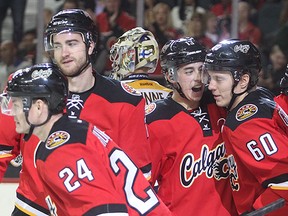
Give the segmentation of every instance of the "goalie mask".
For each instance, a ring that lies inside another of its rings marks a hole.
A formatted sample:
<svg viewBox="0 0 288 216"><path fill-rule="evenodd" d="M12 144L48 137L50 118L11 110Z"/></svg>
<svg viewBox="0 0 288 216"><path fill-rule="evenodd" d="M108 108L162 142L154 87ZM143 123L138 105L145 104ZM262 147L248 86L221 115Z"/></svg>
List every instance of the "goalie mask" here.
<svg viewBox="0 0 288 216"><path fill-rule="evenodd" d="M113 73L113 77L120 80L126 76L132 73L137 69L145 67L148 68L148 73L153 73L156 68L159 56L159 48L154 36L151 32L147 31L140 27L135 28L130 30L123 34L111 48L110 51L110 59L112 62Z"/></svg>

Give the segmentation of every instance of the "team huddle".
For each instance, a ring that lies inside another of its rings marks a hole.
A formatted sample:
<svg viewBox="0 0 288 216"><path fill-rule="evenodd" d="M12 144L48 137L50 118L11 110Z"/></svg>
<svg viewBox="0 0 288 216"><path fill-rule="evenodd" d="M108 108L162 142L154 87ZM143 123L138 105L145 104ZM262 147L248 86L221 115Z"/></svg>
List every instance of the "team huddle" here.
<svg viewBox="0 0 288 216"><path fill-rule="evenodd" d="M6 88L1 95L0 130L0 180L2 179L9 163L22 167L19 185L16 192L15 207L11 215L64 216L120 215L227 216L247 215L254 212L258 215L285 216L288 211L288 139L287 135L288 117L288 69L281 81L282 93L276 96L267 89L257 86L261 65L261 56L258 50L251 42L235 39L223 40L208 51L194 38L188 37L168 41L160 51L152 32L139 27L126 31L111 48L110 55L113 69L110 77L100 75L93 68L98 35L96 25L87 13L79 9L61 10L54 15L45 30L44 45L51 61L18 70L9 77ZM159 60L167 85L162 85L148 77L156 68Z"/></svg>

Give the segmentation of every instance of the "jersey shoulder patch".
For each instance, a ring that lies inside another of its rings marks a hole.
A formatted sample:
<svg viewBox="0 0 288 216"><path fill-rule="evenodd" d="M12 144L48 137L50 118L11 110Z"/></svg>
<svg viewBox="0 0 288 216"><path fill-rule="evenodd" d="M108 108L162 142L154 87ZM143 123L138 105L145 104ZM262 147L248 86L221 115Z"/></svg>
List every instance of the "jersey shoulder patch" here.
<svg viewBox="0 0 288 216"><path fill-rule="evenodd" d="M256 105L252 104L246 104L242 106L237 110L236 115L236 120L241 121L242 121L251 117L257 113L258 111L258 107Z"/></svg>
<svg viewBox="0 0 288 216"><path fill-rule="evenodd" d="M53 132L47 139L46 144L45 144L47 149L52 149L64 144L70 139L70 134L66 131L55 131L57 132Z"/></svg>
<svg viewBox="0 0 288 216"><path fill-rule="evenodd" d="M131 86L123 82L121 82L121 87L128 93L132 95L139 96L141 96L141 92L139 91L138 91Z"/></svg>

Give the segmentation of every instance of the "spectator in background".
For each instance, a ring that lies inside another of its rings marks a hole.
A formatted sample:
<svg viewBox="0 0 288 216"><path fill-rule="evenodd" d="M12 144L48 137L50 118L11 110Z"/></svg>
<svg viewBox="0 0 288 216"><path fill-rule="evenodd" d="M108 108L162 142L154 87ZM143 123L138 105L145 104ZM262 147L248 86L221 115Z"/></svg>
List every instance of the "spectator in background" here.
<svg viewBox="0 0 288 216"><path fill-rule="evenodd" d="M99 49L98 56L96 62L96 70L102 74L106 74L110 72L112 68L111 63L109 59L109 51L111 47L116 41L116 39L122 35L126 31L136 27L136 19L130 15L121 8L121 0L105 0L105 6L104 11L96 16L96 22L99 29L100 37Z"/></svg>
<svg viewBox="0 0 288 216"><path fill-rule="evenodd" d="M53 13L52 9L48 8L44 8L43 11L44 26L44 28L47 26L51 19L53 15Z"/></svg>
<svg viewBox="0 0 288 216"><path fill-rule="evenodd" d="M231 4L231 0L221 0L221 1L215 4L211 7L210 11L216 15L219 21L218 22L218 27L219 41L230 38L230 33L231 17L232 8Z"/></svg>
<svg viewBox="0 0 288 216"><path fill-rule="evenodd" d="M3 23L7 15L7 12L9 8L11 11L13 23L13 31L12 40L17 46L20 41L21 41L24 29L24 18L27 0L1 0L0 3L0 32L1 30L0 37L0 41L2 41L1 35L2 31Z"/></svg>
<svg viewBox="0 0 288 216"><path fill-rule="evenodd" d="M0 79L1 77L0 83L0 87L1 93L4 88L6 84L6 82L10 74L21 68L32 65L32 62L19 57L18 53L18 49L16 45L13 41L9 40L6 40L1 43L0 51L1 49L0 56L1 61L0 64Z"/></svg>
<svg viewBox="0 0 288 216"><path fill-rule="evenodd" d="M205 36L211 40L214 46L215 45L219 42L218 28L217 30L218 23L218 19L216 15L209 11L207 11L205 15Z"/></svg>
<svg viewBox="0 0 288 216"><path fill-rule="evenodd" d="M230 16L232 11L232 9L231 0L219 0L221 1L215 4L211 7L210 11L216 15L217 17L222 18L228 16Z"/></svg>
<svg viewBox="0 0 288 216"><path fill-rule="evenodd" d="M208 37L206 37L205 32L205 19L204 15L196 12L197 13L194 13L191 19L187 24L187 34L186 36L192 37L196 40L207 49L208 49L212 48L214 44L212 40Z"/></svg>
<svg viewBox="0 0 288 216"><path fill-rule="evenodd" d="M178 39L182 35L172 26L170 14L171 11L169 5L161 2L162 3L157 3L153 8L153 13L154 21L151 25L147 27L149 31L151 31L155 37L156 41L158 42L159 48L160 50L164 46L166 42L172 39ZM160 64L159 61L156 69L152 76L158 79L164 79L161 70Z"/></svg>
<svg viewBox="0 0 288 216"><path fill-rule="evenodd" d="M63 4L61 5L60 6L57 11L58 12L62 10L69 9L79 9L81 5L80 4L79 0L64 0Z"/></svg>
<svg viewBox="0 0 288 216"><path fill-rule="evenodd" d="M187 25L190 20L195 12L202 14L206 13L205 12L205 9L199 6L198 3L200 1L196 0L180 0L180 4L172 8L171 13L172 26L176 29L183 31L184 36L186 33L187 35Z"/></svg>
<svg viewBox="0 0 288 216"><path fill-rule="evenodd" d="M20 58L30 62L33 64L35 64L36 56L36 48L37 38L37 34L35 29L32 29L25 32L18 46L18 54Z"/></svg>
<svg viewBox="0 0 288 216"><path fill-rule="evenodd" d="M280 28L276 33L274 39L271 39L272 42L269 42L272 44L270 49L269 50L265 52L264 59L265 57L267 62L268 63L264 64L264 76L262 81L263 81L265 87L269 88L274 94L278 95L280 92L280 79L284 76L286 65L288 62L288 44L287 40L288 36L288 22Z"/></svg>
<svg viewBox="0 0 288 216"><path fill-rule="evenodd" d="M256 26L249 20L251 12L251 5L246 1L240 1L238 4L238 13L239 17L238 22L238 38L241 40L248 40L254 44L255 46L259 47L259 46L261 42L261 33L260 29Z"/></svg>
<svg viewBox="0 0 288 216"><path fill-rule="evenodd" d="M272 48L269 56L269 60L268 64L264 69L263 74L264 72L262 79L260 79L260 84L270 90L276 95L280 94L280 81L281 79L284 75L288 61L287 60L287 56L283 53L285 53L284 48L278 45L279 44L274 44Z"/></svg>

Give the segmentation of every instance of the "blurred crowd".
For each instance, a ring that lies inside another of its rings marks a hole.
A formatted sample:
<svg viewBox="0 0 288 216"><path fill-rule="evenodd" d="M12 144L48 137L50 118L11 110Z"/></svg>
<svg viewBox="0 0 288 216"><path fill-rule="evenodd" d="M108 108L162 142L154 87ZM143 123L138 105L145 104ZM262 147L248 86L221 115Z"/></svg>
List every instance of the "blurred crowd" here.
<svg viewBox="0 0 288 216"><path fill-rule="evenodd" d="M232 0L145 0L144 22L143 27L152 32L157 40L160 49L169 39L176 39L185 36L190 36L196 39L208 49L209 49L221 40L231 38L231 30ZM270 89L273 93L278 94L280 93L279 83L285 72L286 66L288 62L288 42L286 39L288 35L288 1L282 0L238 0L238 38L242 40L249 40L262 51L262 70L260 84ZM137 0L62 0L63 4L55 11L49 8L45 8L43 12L44 22L43 29L54 14L62 9L80 8L86 10L96 22L99 30L99 39L97 57L94 63L94 67L100 74L109 75L111 70L111 62L109 59L109 52L111 47L119 36L136 26L136 12ZM10 0L0 4L0 28L1 28L8 10L11 9L13 22L13 35L10 40L1 40L0 53L0 91L4 88L4 84L8 76L16 70L36 63L37 27L24 31L23 21L25 14L26 0L19 1L15 0ZM163 78L161 71L160 64L151 77L161 82ZM48 60L44 52L43 57L43 62L47 62Z"/></svg>

